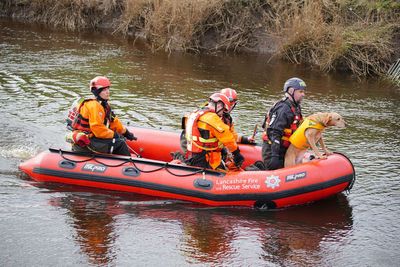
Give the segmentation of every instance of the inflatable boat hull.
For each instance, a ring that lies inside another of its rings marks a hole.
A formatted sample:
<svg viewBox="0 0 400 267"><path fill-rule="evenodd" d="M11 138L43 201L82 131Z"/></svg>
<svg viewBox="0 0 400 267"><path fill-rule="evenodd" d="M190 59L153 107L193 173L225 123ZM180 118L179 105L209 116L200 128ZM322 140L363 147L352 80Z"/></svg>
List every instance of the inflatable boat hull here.
<svg viewBox="0 0 400 267"><path fill-rule="evenodd" d="M152 129L132 128L139 141L128 143L143 158L106 155L84 155L68 151L50 149L21 164L19 168L36 181L68 184L134 193L201 203L214 206L241 206L278 208L306 203L329 197L351 188L355 178L354 168L348 158L340 154L334 154L323 160L314 160L294 167L270 171L239 171L225 173L172 163L170 152L179 149L179 134ZM261 147L245 145L240 148L245 157L247 165L259 159ZM163 140L162 144L157 144L153 140Z"/></svg>

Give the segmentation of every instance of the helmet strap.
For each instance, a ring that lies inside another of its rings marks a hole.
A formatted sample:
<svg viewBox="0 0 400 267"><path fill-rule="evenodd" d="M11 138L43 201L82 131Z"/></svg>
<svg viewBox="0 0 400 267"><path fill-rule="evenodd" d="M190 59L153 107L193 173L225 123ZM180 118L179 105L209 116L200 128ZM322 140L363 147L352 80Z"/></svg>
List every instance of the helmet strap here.
<svg viewBox="0 0 400 267"><path fill-rule="evenodd" d="M94 96L96 96L97 99L104 88L101 88L97 89L96 87L92 87L91 89L91 93L92 92Z"/></svg>
<svg viewBox="0 0 400 267"><path fill-rule="evenodd" d="M99 94L97 97L96 95L96 99L102 103L103 105L103 103L107 103L109 101L107 100L106 100L101 97L100 96Z"/></svg>
<svg viewBox="0 0 400 267"><path fill-rule="evenodd" d="M236 107L237 101L235 101L228 113L232 112L235 107Z"/></svg>
<svg viewBox="0 0 400 267"><path fill-rule="evenodd" d="M214 107L215 113L221 117L223 114L224 107L220 108L222 109L217 110L218 106L218 104L220 101L216 102L214 102ZM218 114L221 113L221 116ZM222 110L222 114L221 112Z"/></svg>
<svg viewBox="0 0 400 267"><path fill-rule="evenodd" d="M285 92L291 97L293 104L294 102L295 106L298 106L298 104L294 97L295 88L294 90L293 88L293 93L289 93L289 89L290 89L289 87L288 90Z"/></svg>

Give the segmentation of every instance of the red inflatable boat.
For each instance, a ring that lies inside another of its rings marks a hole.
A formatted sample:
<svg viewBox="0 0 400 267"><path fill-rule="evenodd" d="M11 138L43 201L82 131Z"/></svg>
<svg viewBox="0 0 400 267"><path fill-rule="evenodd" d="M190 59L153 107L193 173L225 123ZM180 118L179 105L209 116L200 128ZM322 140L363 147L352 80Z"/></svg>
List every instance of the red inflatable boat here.
<svg viewBox="0 0 400 267"><path fill-rule="evenodd" d="M121 191L196 202L214 206L244 206L270 208L277 208L306 203L329 197L351 188L355 180L355 172L352 164L348 158L341 154L334 154L323 160L315 160L289 168L271 171L234 171L226 173L178 164L173 164L170 152L179 151L179 133L152 129L131 127L130 131L138 137L138 141L129 141L129 145L140 157L134 154L130 157L110 155L84 155L69 151L50 149L23 163L18 167L24 172L35 180L42 182L53 182ZM240 145L241 152L246 159L244 167L253 163L261 158L261 146Z"/></svg>

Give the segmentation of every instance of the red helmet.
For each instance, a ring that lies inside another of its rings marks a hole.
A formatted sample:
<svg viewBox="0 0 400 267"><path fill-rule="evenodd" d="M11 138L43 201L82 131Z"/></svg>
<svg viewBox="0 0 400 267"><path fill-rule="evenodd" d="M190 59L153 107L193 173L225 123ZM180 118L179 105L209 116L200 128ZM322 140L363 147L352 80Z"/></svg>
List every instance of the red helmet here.
<svg viewBox="0 0 400 267"><path fill-rule="evenodd" d="M108 78L107 78L103 76L98 76L94 78L90 81L90 83L89 87L91 91L96 90L104 89L104 88L112 86L111 85L111 83Z"/></svg>
<svg viewBox="0 0 400 267"><path fill-rule="evenodd" d="M222 102L226 111L229 111L231 107L231 104L228 98L225 94L219 93L215 93L210 96L210 101L214 102L215 103Z"/></svg>
<svg viewBox="0 0 400 267"><path fill-rule="evenodd" d="M236 105L238 99L237 96L236 90L235 90L231 88L223 88L225 89L221 89L220 93L221 93L228 97L228 98L230 102L230 107L231 107L229 111L230 113L233 110Z"/></svg>
<svg viewBox="0 0 400 267"><path fill-rule="evenodd" d="M236 90L235 90L231 88L223 88L225 89L221 89L220 93L221 93L227 96L230 102L232 103L237 101L238 99L237 100L237 95Z"/></svg>

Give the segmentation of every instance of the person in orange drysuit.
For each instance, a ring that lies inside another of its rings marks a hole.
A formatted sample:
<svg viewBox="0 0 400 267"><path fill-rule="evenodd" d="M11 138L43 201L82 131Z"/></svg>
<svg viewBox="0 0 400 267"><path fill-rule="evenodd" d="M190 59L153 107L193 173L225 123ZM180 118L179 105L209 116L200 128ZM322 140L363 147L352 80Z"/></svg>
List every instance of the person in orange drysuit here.
<svg viewBox="0 0 400 267"><path fill-rule="evenodd" d="M125 138L129 140L137 140L134 136L121 122L112 110L108 102L110 95L110 88L111 84L108 78L99 75L90 81L90 90L96 98L82 98L75 102L69 112L67 123L67 128L72 131L67 137L67 141L72 142L72 151L106 153L131 156Z"/></svg>
<svg viewBox="0 0 400 267"><path fill-rule="evenodd" d="M221 118L224 123L229 126L229 128L233 135L237 143L245 144L249 144L256 145L254 137L250 136L249 137L238 134L235 130L233 120L230 113L235 107L238 101L238 98L236 90L229 88L221 89L219 93L224 94L228 99L230 103L230 110L226 111L224 110L223 114ZM187 142L185 134L186 122L189 115L185 115L182 119L182 132L180 138L180 144L183 154L181 152L177 152L173 153L174 159L178 159L182 160L184 154L188 153L186 148ZM228 155L226 150L224 147L221 152L222 153L222 157L224 161L226 160ZM205 107L208 103L203 106Z"/></svg>
<svg viewBox="0 0 400 267"><path fill-rule="evenodd" d="M244 157L240 153L235 137L231 131L229 126L223 122L222 117L224 112L228 112L231 108L229 100L224 94L219 93L215 93L211 95L207 106L193 112L188 116L185 127L186 147L187 151L186 156L186 163L190 165L195 166L212 169L226 169L222 161L221 151L224 146L232 153L234 162L237 167L240 167L244 161Z"/></svg>

